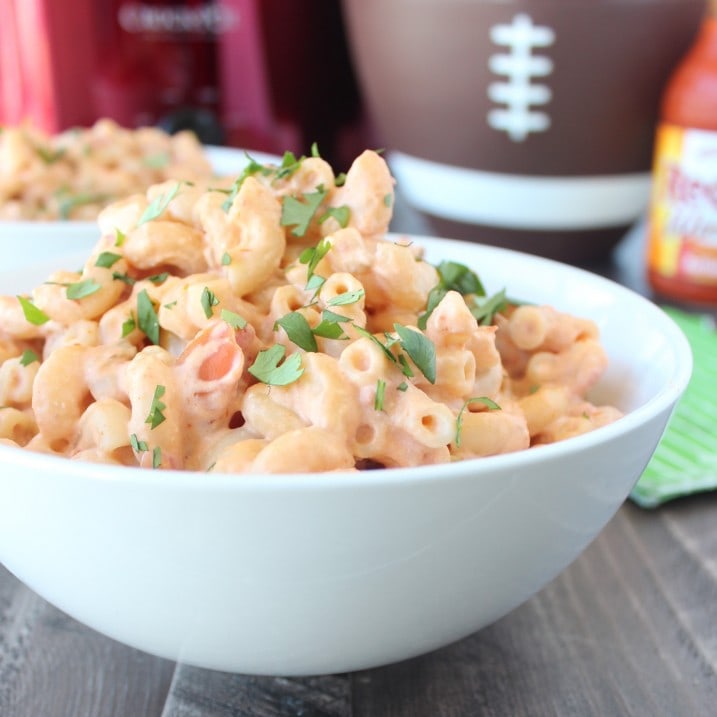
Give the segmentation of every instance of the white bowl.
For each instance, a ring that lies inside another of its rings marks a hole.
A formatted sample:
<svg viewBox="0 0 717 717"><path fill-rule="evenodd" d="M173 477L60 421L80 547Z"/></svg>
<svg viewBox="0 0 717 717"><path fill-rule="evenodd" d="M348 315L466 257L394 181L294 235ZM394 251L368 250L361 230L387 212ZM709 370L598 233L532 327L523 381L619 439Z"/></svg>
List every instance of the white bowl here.
<svg viewBox="0 0 717 717"><path fill-rule="evenodd" d="M0 269L4 270L22 267L50 257L60 257L74 251L88 252L99 238L99 230L96 221L0 221ZM280 157L251 150L209 146L205 151L215 173L219 176L231 176L240 173L247 163L247 151L252 158L261 163L277 163L281 161Z"/></svg>
<svg viewBox="0 0 717 717"><path fill-rule="evenodd" d="M238 476L143 470L75 462L0 445L0 560L20 579L60 609L105 634L150 653L209 668L263 674L319 674L367 668L417 655L462 638L506 614L541 588L581 553L621 505L651 456L691 372L691 353L683 334L661 310L647 300L603 278L538 257L448 240L415 238L428 249L429 261L449 258L466 263L479 273L490 292L507 286L512 296L547 303L598 322L611 364L593 399L618 405L628 413L623 419L586 435L523 452L430 467L349 473ZM44 275L39 270L0 277L2 294L28 287Z"/></svg>

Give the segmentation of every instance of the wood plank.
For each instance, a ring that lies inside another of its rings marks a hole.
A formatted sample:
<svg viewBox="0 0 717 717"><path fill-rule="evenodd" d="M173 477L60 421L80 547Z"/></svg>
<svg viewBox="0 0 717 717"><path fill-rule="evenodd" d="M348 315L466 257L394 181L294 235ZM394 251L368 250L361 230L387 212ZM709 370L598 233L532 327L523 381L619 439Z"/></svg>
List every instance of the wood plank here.
<svg viewBox="0 0 717 717"><path fill-rule="evenodd" d="M170 685L174 667L171 662L154 658L104 637L80 624L49 604L23 585L0 565L0 716L8 717L112 717L129 715L140 717L153 717L160 714Z"/></svg>
<svg viewBox="0 0 717 717"><path fill-rule="evenodd" d="M238 675L180 665L177 669L162 717L286 717L300 715L304 717L350 717L349 689L350 685L348 677L344 675L298 678L269 677Z"/></svg>
<svg viewBox="0 0 717 717"><path fill-rule="evenodd" d="M427 656L378 670L366 671L352 676L354 716L387 717L462 717L466 715L667 715L713 715L717 697L717 646L714 626L717 622L717 583L714 572L702 558L702 551L713 548L717 535L717 498L710 495L658 511L648 512L626 504L598 539L564 573L516 611L468 639Z"/></svg>

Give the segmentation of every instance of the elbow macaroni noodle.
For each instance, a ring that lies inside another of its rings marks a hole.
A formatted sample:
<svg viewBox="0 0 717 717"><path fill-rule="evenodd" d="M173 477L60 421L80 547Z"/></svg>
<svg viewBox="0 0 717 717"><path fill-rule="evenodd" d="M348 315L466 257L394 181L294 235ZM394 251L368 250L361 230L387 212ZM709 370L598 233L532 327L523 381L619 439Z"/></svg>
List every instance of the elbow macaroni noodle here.
<svg viewBox="0 0 717 717"><path fill-rule="evenodd" d="M98 217L102 236L79 272L57 272L27 296L0 298L0 442L72 458L131 466L240 473L354 470L438 463L515 451L564 439L618 419L616 408L594 405L585 397L608 363L594 324L547 307L500 301L487 326L472 311L477 299L469 270L456 264L436 267L422 260L420 247L385 239L392 210L394 182L382 157L366 150L341 179L317 156L297 160L288 152L280 166L251 164L229 189L197 181L168 180L106 206ZM454 270L465 271L468 284L446 278Z"/></svg>

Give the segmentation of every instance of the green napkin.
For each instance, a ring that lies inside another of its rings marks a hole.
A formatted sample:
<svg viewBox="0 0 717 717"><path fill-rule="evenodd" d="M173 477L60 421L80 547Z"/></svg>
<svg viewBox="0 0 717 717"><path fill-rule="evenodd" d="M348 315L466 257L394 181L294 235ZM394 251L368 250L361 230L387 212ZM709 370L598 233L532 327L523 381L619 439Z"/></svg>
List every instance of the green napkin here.
<svg viewBox="0 0 717 717"><path fill-rule="evenodd" d="M666 311L683 330L692 348L694 360L693 374L685 392L678 403L665 433L645 471L629 496L640 506L651 508L671 499L692 493L717 488L717 333L713 319L708 316L686 313L670 307L664 307Z"/></svg>

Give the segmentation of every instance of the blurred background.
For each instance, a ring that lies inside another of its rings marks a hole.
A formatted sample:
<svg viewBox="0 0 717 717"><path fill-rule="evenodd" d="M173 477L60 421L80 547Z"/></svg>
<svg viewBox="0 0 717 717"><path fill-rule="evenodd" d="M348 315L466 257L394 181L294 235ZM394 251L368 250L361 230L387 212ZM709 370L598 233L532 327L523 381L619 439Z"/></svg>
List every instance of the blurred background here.
<svg viewBox="0 0 717 717"><path fill-rule="evenodd" d="M653 141L660 97L670 72L692 42L704 14L705 0L65 0L63 0L0 0L0 123L11 125L27 121L50 133L109 117L126 127L157 125L169 131L192 128L204 143L283 153L307 153L313 141L338 172L346 169L353 157L366 147L383 147L403 196L433 233L483 241L573 261L593 260L605 254L643 213L648 200Z"/></svg>
<svg viewBox="0 0 717 717"><path fill-rule="evenodd" d="M127 127L156 124L170 132L190 128L207 144L237 146L279 153L288 150L303 152L316 140L326 156L336 160L351 156L363 142L361 101L349 55L340 2L331 0L1 0L0 7L0 122L13 125L28 120L47 132L88 125L105 116Z"/></svg>

